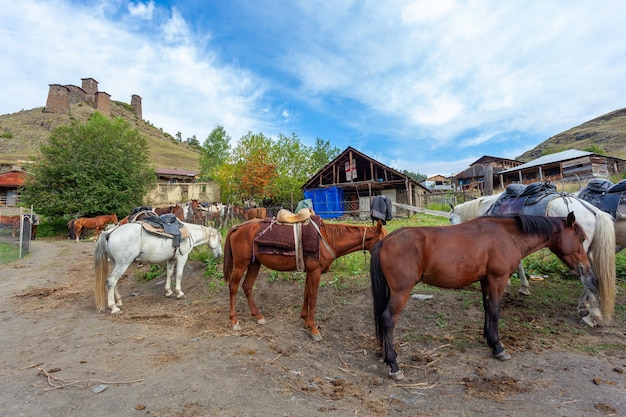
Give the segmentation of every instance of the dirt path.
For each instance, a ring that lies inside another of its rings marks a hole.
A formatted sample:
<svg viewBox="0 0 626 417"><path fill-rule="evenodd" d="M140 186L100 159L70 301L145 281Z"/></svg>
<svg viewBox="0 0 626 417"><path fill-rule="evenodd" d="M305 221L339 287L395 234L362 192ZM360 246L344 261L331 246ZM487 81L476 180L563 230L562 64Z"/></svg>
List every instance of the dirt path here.
<svg viewBox="0 0 626 417"><path fill-rule="evenodd" d="M269 324L259 327L249 319L247 306L240 290L238 308L245 330L235 334L228 327L228 296L225 286L213 291L207 284L202 264L188 263L183 284L187 300L166 299L158 282L137 283L131 270L121 281L124 314L117 316L95 311L92 292L94 243L86 242L35 240L29 257L0 267L1 326L0 337L0 416L380 416L390 414L413 416L565 416L626 415L626 323L619 320L608 327L591 329L580 326L570 312L551 311L563 325L578 329L573 339L554 332L541 334L543 311L524 311L524 299L511 295L504 316L517 312L532 315L525 327L505 327L500 334L514 358L506 363L493 360L480 335L483 314L474 301L467 306L458 293L452 291L425 302L410 300L395 334L407 379L400 384L386 377L386 370L376 354L370 296L368 288L335 290L330 284L320 289L318 317L325 340L315 344L303 330L299 317L302 284L260 277L254 294ZM599 344L612 347L596 353L593 348ZM437 324L442 317L449 321L445 328ZM519 334L519 328L529 328L528 334ZM622 293L617 303L626 303ZM455 342L467 340L462 346Z"/></svg>

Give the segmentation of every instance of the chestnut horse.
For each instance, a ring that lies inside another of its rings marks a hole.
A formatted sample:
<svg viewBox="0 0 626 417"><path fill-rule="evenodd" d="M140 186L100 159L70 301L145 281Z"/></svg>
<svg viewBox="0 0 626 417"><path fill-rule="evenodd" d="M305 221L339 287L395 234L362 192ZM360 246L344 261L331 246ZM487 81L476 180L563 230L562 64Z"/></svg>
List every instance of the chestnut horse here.
<svg viewBox="0 0 626 417"><path fill-rule="evenodd" d="M254 219L230 228L225 241L223 266L224 280L229 283L230 297L230 321L233 331L241 329L236 313L236 295L242 275L247 270L242 286L248 302L252 316L256 318L258 324L265 324L265 320L257 307L252 294L253 287L261 265L276 271L293 271L297 269L296 256L277 254L257 253L255 241L261 229L262 220ZM330 224L320 221L319 232L321 240L318 260L304 256L306 278L301 316L314 341L321 341L322 337L314 319L318 288L322 272L327 272L334 259L359 250L369 250L388 233L380 221L373 227L339 224Z"/></svg>
<svg viewBox="0 0 626 417"><path fill-rule="evenodd" d="M67 226L71 228L70 233L76 237L76 242L79 243L81 232L85 229L94 229L94 240L97 240L100 233L103 229L106 224L111 223L118 224L117 214L111 214L109 215L102 215L91 218L89 217L82 217L69 222Z"/></svg>
<svg viewBox="0 0 626 417"><path fill-rule="evenodd" d="M456 225L433 227L405 227L392 232L378 244L373 247L370 267L376 332L380 344L384 351L384 362L390 366L389 376L397 381L405 377L399 368L393 343L393 330L414 286L421 282L437 287L457 289L480 281L485 314L483 332L492 353L497 359L506 360L511 358L499 341L498 326L501 300L511 274L516 270L521 259L534 252L547 247L570 268L571 273L579 276L587 290L590 298L598 298L597 279L592 269L583 243L586 238L584 231L576 222L574 213L570 212L567 217L524 216L504 217L481 217ZM608 318L611 311L605 311Z"/></svg>
<svg viewBox="0 0 626 417"><path fill-rule="evenodd" d="M262 207L258 207L256 208L251 208L244 211L243 216L244 220L259 219L263 219L267 217L267 212L266 208Z"/></svg>

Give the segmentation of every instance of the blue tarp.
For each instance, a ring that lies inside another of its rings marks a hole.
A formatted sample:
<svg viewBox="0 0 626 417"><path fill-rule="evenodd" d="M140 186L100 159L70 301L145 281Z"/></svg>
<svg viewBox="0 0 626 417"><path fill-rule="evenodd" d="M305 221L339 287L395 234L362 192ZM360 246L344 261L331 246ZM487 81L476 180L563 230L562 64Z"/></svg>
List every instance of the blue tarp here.
<svg viewBox="0 0 626 417"><path fill-rule="evenodd" d="M325 188L305 190L304 193L305 198L312 200L314 213L323 218L337 218L343 216L343 189L336 187L331 187L329 188Z"/></svg>

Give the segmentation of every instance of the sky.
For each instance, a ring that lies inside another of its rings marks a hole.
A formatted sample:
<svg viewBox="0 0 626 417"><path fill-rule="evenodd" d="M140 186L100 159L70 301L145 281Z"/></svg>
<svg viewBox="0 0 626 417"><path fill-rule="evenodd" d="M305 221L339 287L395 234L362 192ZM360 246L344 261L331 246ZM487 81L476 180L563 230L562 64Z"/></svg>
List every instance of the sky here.
<svg viewBox="0 0 626 417"><path fill-rule="evenodd" d="M273 138L296 135L304 145L313 147L318 137L342 151L350 146L392 168L427 175L455 175L484 155L514 159L548 138L603 114L626 107L626 28L622 0L589 1L453 0L299 0L179 0L157 1L0 0L0 115L45 106L49 84L81 85L81 78L94 78L113 100L129 103L133 93L142 97L143 119L175 136L179 131L184 139L194 136L202 143L216 126L224 126L233 146L250 131Z"/></svg>

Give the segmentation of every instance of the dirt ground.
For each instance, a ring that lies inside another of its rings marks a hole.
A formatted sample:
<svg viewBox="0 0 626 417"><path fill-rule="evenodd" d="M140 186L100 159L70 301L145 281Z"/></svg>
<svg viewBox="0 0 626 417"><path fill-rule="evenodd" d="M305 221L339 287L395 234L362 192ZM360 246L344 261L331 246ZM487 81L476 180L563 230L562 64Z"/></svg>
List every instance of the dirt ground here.
<svg viewBox="0 0 626 417"><path fill-rule="evenodd" d="M532 310L527 298L515 292L504 299L500 337L514 358L504 363L493 359L481 335L483 315L480 306L480 292L434 291L425 286L420 292L433 294L433 300L409 300L394 334L406 380L399 382L388 379L386 368L377 353L370 290L366 287L339 290L330 284L320 288L317 317L324 339L314 343L303 329L299 314L302 298L302 282L267 279L267 272L256 281L255 297L269 323L261 327L251 319L243 294L239 291L238 308L244 331L234 332L229 329L227 288L210 289L201 262L188 262L183 282L184 300L164 298L163 279L138 283L131 268L120 282L124 303L121 316L96 311L93 299L93 241L35 240L27 258L0 266L1 327L0 338L0 416L363 416L401 415L412 416L626 416L626 322L616 319L609 327L587 328L577 322L575 300L548 311ZM623 305L626 297L621 291L617 303ZM573 281L578 292L583 286Z"/></svg>

